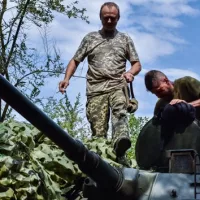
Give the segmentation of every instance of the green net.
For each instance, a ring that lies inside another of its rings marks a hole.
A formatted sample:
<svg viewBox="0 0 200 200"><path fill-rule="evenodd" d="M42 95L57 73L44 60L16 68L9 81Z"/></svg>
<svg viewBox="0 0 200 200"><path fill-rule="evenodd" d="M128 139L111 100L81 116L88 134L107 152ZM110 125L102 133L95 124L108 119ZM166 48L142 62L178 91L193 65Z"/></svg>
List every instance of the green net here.
<svg viewBox="0 0 200 200"><path fill-rule="evenodd" d="M0 124L0 200L53 200L82 199L81 188L85 175L80 171L77 165L66 157L64 152L41 132L29 124L13 121ZM102 138L95 138L91 139L86 139L82 142L87 146L87 148L99 154L102 158L113 166L118 167L122 167L121 165L115 162L116 157L112 149L111 142Z"/></svg>

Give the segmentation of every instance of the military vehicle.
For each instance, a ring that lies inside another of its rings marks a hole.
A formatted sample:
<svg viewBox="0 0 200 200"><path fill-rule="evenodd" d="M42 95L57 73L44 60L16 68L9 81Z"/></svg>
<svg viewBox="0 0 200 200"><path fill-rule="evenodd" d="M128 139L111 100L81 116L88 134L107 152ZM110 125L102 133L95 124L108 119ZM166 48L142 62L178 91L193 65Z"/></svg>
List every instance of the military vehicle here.
<svg viewBox="0 0 200 200"><path fill-rule="evenodd" d="M2 76L0 74L0 97L18 112L33 125L40 130L56 144L65 151L66 156L78 164L79 168L88 176L85 180L83 186L83 192L85 199L92 200L108 199L119 200L167 200L174 199L187 200L200 199L199 182L200 183L198 154L200 150L199 145L200 129L196 121L192 123L183 133L176 133L164 149L160 150L160 136L159 125L154 125L151 120L145 125L140 134L136 146L136 159L140 169L126 168L119 168L113 167L102 159L98 155L93 152L88 150L80 141L76 140L71 137L29 100L24 96Z"/></svg>

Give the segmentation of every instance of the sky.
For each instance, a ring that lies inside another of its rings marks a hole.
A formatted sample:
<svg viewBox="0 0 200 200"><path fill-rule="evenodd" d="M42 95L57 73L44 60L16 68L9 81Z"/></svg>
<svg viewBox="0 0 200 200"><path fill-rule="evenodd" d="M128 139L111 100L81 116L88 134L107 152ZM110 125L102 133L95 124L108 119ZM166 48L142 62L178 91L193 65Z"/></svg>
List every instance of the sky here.
<svg viewBox="0 0 200 200"><path fill-rule="evenodd" d="M135 114L137 116L141 116L152 117L154 106L158 98L146 91L144 84L144 76L146 72L153 69L157 69L163 71L172 81L178 78L188 75L200 80L200 71L199 67L200 61L199 49L200 45L200 0L123 0L119 1L112 1L116 3L120 6L121 17L118 23L117 29L121 32L127 33L133 40L142 65L142 71L135 78L133 85L136 98L139 102L139 107ZM62 61L67 65L69 61L73 56L79 45L82 39L87 33L101 29L101 22L99 18L99 12L100 6L106 1L98 0L80 0L77 6L80 8L87 8L86 14L89 18L90 24L80 19L69 19L65 16L61 15L56 15L53 23L49 25L48 31L48 35L51 41L56 44L57 48L61 54ZM73 104L77 95L81 92L81 100L84 107L86 100L85 92L86 90L86 78L71 78L67 92L68 96ZM45 87L42 91L41 96L53 96L61 99L62 95L58 91L58 84L64 77L63 73L58 79L52 79L47 81ZM28 36L31 43L40 49L41 43L40 34L37 29L31 29ZM87 70L87 63L86 59L79 66L75 75L85 77ZM130 63L127 62L127 70L130 69ZM66 5L73 1L65 1Z"/></svg>

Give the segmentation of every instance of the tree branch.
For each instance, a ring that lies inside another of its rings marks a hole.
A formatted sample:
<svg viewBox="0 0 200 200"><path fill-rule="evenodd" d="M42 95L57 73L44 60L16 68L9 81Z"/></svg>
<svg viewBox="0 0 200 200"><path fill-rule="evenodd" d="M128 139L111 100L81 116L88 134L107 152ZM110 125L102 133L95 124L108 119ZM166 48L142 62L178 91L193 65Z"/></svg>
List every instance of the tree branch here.
<svg viewBox="0 0 200 200"><path fill-rule="evenodd" d="M9 106L6 102L6 104L3 111L1 118L1 122L3 122L5 120L7 111L9 107Z"/></svg>
<svg viewBox="0 0 200 200"><path fill-rule="evenodd" d="M14 39L12 44L11 49L9 53L7 61L5 67L7 69L9 65L10 61L11 58L15 47L18 36L23 20L24 17L28 6L30 2L30 0L27 0L26 4L24 6L23 12L22 12L20 20L18 25L17 28L16 32L14 36Z"/></svg>
<svg viewBox="0 0 200 200"><path fill-rule="evenodd" d="M61 74L65 74L66 73L53 71L48 70L44 71L46 70L36 70L34 71L33 71L25 75L19 79L17 81L14 86L17 87L22 80L30 75L37 73L46 73L59 74L57 73ZM85 78L86 80L86 77L73 75L73 77L80 78Z"/></svg>
<svg viewBox="0 0 200 200"><path fill-rule="evenodd" d="M1 67L0 73L3 74L4 72L6 60L5 55L5 46L4 41L3 28L2 30L3 26L3 16L6 10L7 4L7 0L3 0L2 3L2 10L0 14L0 37L2 49L1 55L2 59L1 60L1 64L0 69Z"/></svg>
<svg viewBox="0 0 200 200"><path fill-rule="evenodd" d="M10 26L9 34L7 40L7 41L5 45L5 47L9 44L11 35L13 28L13 27L15 23L19 17L21 13L22 12L18 12L17 15L13 20L11 25Z"/></svg>
<svg viewBox="0 0 200 200"><path fill-rule="evenodd" d="M4 42L3 27L3 16L6 10L7 4L7 0L3 0L2 3L2 10L0 14L0 37L2 49L1 56L3 58L0 58L0 65L1 63L0 69L0 73L3 74L3 72L5 68L5 66L4 65L6 61L5 56L5 47ZM2 115L1 117L2 100L0 98L0 120L2 123L4 119Z"/></svg>

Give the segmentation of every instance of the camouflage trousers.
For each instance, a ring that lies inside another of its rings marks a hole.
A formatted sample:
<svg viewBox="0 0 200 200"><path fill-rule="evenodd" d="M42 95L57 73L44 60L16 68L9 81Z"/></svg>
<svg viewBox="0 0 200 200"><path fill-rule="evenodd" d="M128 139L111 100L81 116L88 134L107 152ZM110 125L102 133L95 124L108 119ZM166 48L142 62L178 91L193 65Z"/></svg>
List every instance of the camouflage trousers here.
<svg viewBox="0 0 200 200"><path fill-rule="evenodd" d="M118 138L124 137L128 137L129 133L128 121L127 114L127 100L124 93L122 89L120 90L116 90L109 93L104 94L93 97L88 99L86 106L86 112L87 118L90 124L93 136L102 137L107 137L107 133L109 126L110 112L111 114L112 134L112 138L113 144L115 143Z"/></svg>

